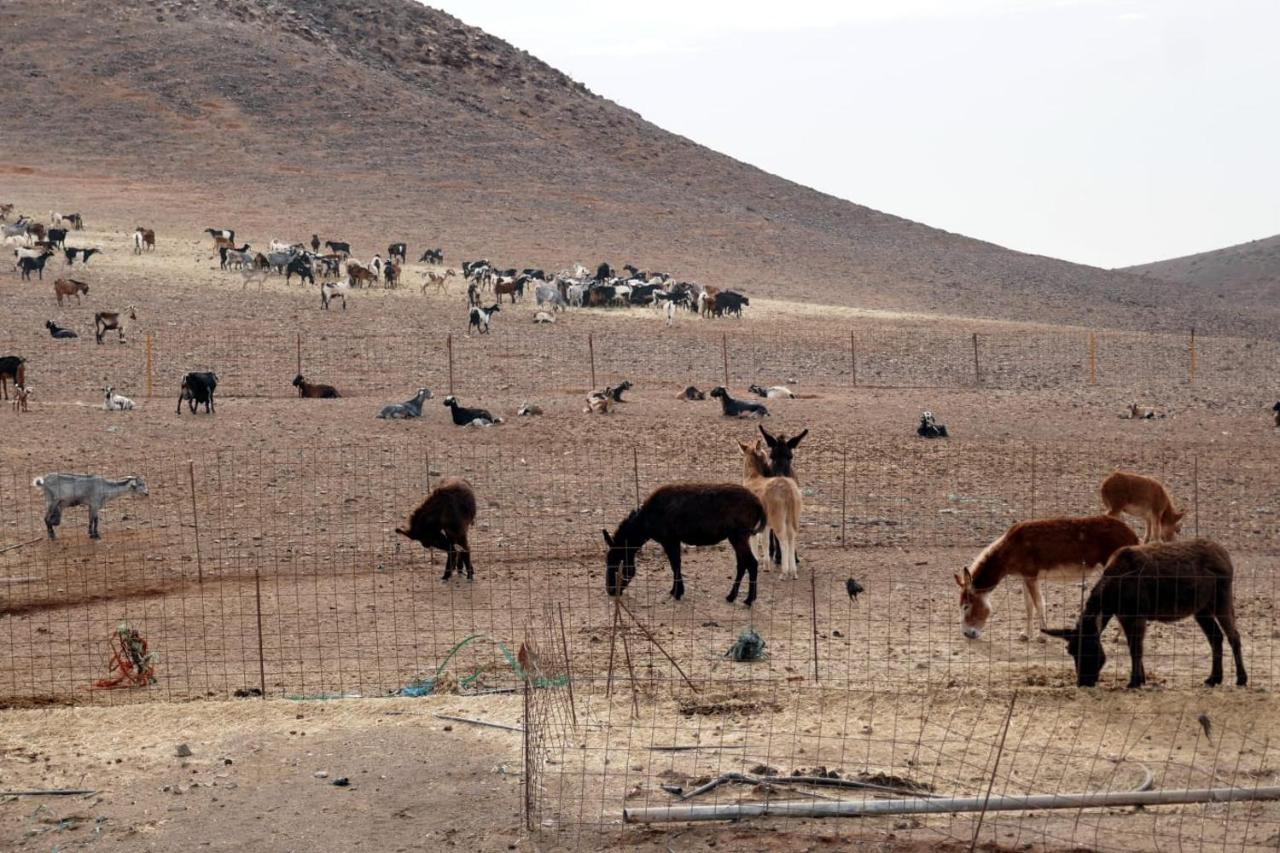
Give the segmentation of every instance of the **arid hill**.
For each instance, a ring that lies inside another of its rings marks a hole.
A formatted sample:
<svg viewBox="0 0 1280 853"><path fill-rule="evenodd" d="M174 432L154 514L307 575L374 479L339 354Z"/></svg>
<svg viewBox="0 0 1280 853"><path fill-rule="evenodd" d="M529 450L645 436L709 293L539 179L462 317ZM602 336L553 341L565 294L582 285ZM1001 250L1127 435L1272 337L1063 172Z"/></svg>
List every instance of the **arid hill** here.
<svg viewBox="0 0 1280 853"><path fill-rule="evenodd" d="M1124 272L1195 287L1208 298L1228 299L1239 308L1258 307L1264 310L1275 305L1280 292L1280 235L1206 252L1125 268Z"/></svg>
<svg viewBox="0 0 1280 853"><path fill-rule="evenodd" d="M122 221L140 217L172 233L231 223L246 232L299 239L314 230L349 239L366 255L393 239L445 247L449 260L483 255L505 263L560 267L573 261L628 263L764 295L880 309L1138 328L1183 326L1245 331L1273 328L1277 299L1245 313L1183 283L1171 283L1024 254L871 210L777 178L664 131L623 107L598 97L550 66L448 15L405 0L64 0L13 0L5 5L6 37L0 44L0 193L32 205L113 208Z"/></svg>

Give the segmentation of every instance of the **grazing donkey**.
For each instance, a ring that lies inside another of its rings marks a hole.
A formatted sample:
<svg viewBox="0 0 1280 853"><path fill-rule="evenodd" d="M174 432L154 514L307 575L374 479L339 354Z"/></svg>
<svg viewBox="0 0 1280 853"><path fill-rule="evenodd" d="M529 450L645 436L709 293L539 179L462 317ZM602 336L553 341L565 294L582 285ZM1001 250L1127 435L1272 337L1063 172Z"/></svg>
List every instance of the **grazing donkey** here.
<svg viewBox="0 0 1280 853"><path fill-rule="evenodd" d="M474 574L466 532L474 524L477 508L476 498L472 487L464 478L449 478L429 494L410 516L405 527L396 527L396 533L418 542L426 549L435 548L448 552L442 581L448 581L455 570L462 576L464 572L468 581L473 580Z"/></svg>
<svg viewBox="0 0 1280 853"><path fill-rule="evenodd" d="M653 539L661 545L670 563L674 579L670 594L679 601L684 595L684 584L681 572L681 544L710 546L728 539L735 553L737 570L735 579L726 600L731 603L736 600L744 574L748 575L748 592L743 604L751 606L756 599L758 563L752 552L749 538L765 529L765 510L752 492L736 484L679 483L662 486L651 493L640 508L631 512L618 526L613 534L602 531L608 550L606 558L606 589L610 596L620 595L635 576L635 555L646 542Z"/></svg>
<svg viewBox="0 0 1280 853"><path fill-rule="evenodd" d="M1147 621L1174 622L1192 615L1210 643L1212 658L1211 674L1203 683L1211 688L1223 682L1223 638L1225 634L1233 653L1237 686L1247 685L1241 642L1236 626L1232 592L1233 566L1225 549L1210 540L1199 539L1182 542L1125 547L1114 553L1088 598L1075 628L1042 630L1048 635L1068 639L1068 651L1074 659L1078 686L1095 687L1106 659L1100 635L1113 616L1119 621L1129 648L1132 663L1128 688L1139 688L1147 681L1143 660Z"/></svg>
<svg viewBox="0 0 1280 853"><path fill-rule="evenodd" d="M1175 510L1171 499L1163 485L1155 479L1132 473L1117 470L1105 479L1100 490L1102 500L1109 516L1119 518L1124 511L1142 518L1147 525L1143 543L1150 543L1156 538L1163 542L1173 541L1179 532L1185 512Z"/></svg>

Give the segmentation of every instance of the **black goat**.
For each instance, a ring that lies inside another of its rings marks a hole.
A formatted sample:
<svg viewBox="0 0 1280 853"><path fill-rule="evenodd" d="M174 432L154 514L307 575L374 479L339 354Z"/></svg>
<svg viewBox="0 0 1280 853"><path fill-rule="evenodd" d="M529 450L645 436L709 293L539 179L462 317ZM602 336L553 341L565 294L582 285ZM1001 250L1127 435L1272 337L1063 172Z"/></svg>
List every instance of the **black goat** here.
<svg viewBox="0 0 1280 853"><path fill-rule="evenodd" d="M46 322L45 326L49 331L52 338L57 339L71 339L78 338L78 334L71 330L59 326L51 320Z"/></svg>
<svg viewBox="0 0 1280 853"><path fill-rule="evenodd" d="M451 409L451 416L454 424L460 426L467 426L479 420L483 425L494 425L503 423L501 417L494 417L487 409L461 407L455 396L450 395L444 399L443 404Z"/></svg>
<svg viewBox="0 0 1280 853"><path fill-rule="evenodd" d="M702 400L706 400L706 394L698 389L694 386L687 386L684 390L677 395L677 399L688 401Z"/></svg>
<svg viewBox="0 0 1280 853"><path fill-rule="evenodd" d="M1075 662L1078 686L1095 687L1106 659L1100 635L1113 616L1119 621L1129 647L1131 662L1130 688L1141 687L1146 681L1143 644L1148 620L1171 623L1192 615L1208 640L1212 651L1212 669L1205 685L1215 687L1223 681L1223 635L1230 643L1234 659L1237 686L1247 685L1240 638L1236 628L1232 591L1233 567L1227 551L1210 540L1199 539L1187 541L1128 546L1115 551L1090 594L1074 629L1041 629L1048 635L1068 639L1068 650Z"/></svg>
<svg viewBox="0 0 1280 853"><path fill-rule="evenodd" d="M295 257L286 265L286 284L290 284L292 275L299 275L301 281L307 283L314 284L315 282L312 264L310 259L307 255L303 254Z"/></svg>
<svg viewBox="0 0 1280 853"><path fill-rule="evenodd" d="M102 251L101 249L93 248L64 247L64 254L67 265L74 265L77 254L80 255L82 261L86 266L92 256Z"/></svg>
<svg viewBox="0 0 1280 853"><path fill-rule="evenodd" d="M191 413L195 413L199 404L204 404L207 413L214 414L214 394L217 384L217 377L215 372L190 372L185 375L182 381L176 413L181 414L181 405L184 400L188 402Z"/></svg>
<svg viewBox="0 0 1280 853"><path fill-rule="evenodd" d="M456 569L461 576L465 568L466 579L473 580L474 574L466 533L475 521L477 506L473 489L465 479L449 478L429 494L410 516L405 527L396 527L396 533L418 542L426 549L435 548L447 551L446 565L442 580L447 581Z"/></svg>
<svg viewBox="0 0 1280 853"><path fill-rule="evenodd" d="M47 240L52 247L65 248L65 240L69 230L62 228L50 228L47 233Z"/></svg>
<svg viewBox="0 0 1280 853"><path fill-rule="evenodd" d="M351 254L350 244L348 242L334 241L325 241L324 245L333 253L348 256Z"/></svg>
<svg viewBox="0 0 1280 853"><path fill-rule="evenodd" d="M407 245L403 242L389 244L387 251L388 257L398 258L402 264L407 262Z"/></svg>
<svg viewBox="0 0 1280 853"><path fill-rule="evenodd" d="M674 578L671 594L677 601L683 597L684 585L681 570L681 544L710 546L728 539L736 555L736 576L726 600L732 602L736 599L744 573L748 576L748 591L743 603L750 607L756 599L758 562L752 553L750 537L765 528L765 512L759 500L745 487L733 484L709 484L684 483L661 486L649 495L642 506L628 515L612 534L602 530L608 549L606 560L606 590L610 596L619 595L635 576L635 555L647 541L654 540L661 545L670 563Z"/></svg>
<svg viewBox="0 0 1280 853"><path fill-rule="evenodd" d="M733 399L724 386L718 386L709 393L712 398L718 398L721 403L723 415L727 417L740 417L746 415L764 417L770 414L764 405Z"/></svg>
<svg viewBox="0 0 1280 853"><path fill-rule="evenodd" d="M37 257L23 257L19 259L19 267L21 271L21 278L28 281L32 272L37 272L39 280L43 279L43 270L51 254L47 252Z"/></svg>
<svg viewBox="0 0 1280 853"><path fill-rule="evenodd" d="M625 380L621 383L614 386L607 387L602 391L596 393L609 398L618 403L627 402L623 400L623 394L634 387L630 380Z"/></svg>

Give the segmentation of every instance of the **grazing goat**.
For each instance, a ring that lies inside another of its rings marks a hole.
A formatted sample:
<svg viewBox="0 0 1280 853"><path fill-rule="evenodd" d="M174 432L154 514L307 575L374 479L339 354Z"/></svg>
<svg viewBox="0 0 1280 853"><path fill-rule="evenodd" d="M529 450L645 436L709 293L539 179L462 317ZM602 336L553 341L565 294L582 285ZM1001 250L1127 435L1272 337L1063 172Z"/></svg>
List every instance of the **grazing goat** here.
<svg viewBox="0 0 1280 853"><path fill-rule="evenodd" d="M95 317L95 334L97 343L102 344L106 332L113 330L117 331L119 343L125 343L124 330L124 319L137 320L136 314L133 306L129 306L124 312L96 312Z"/></svg>
<svg viewBox="0 0 1280 853"><path fill-rule="evenodd" d="M65 247L64 250L65 261L68 266L73 266L77 255L79 255L83 264L87 265L90 259L93 255L101 252L103 250L96 248L87 248Z"/></svg>
<svg viewBox="0 0 1280 853"><path fill-rule="evenodd" d="M301 374L297 374L292 381L293 386L297 388L300 398L319 398L328 399L339 398L340 394L333 386L325 384L315 384L306 382Z"/></svg>
<svg viewBox="0 0 1280 853"><path fill-rule="evenodd" d="M63 508L85 505L89 510L89 536L93 539L100 538L98 527L99 513L106 502L122 494L131 492L144 496L148 494L144 481L140 477L130 476L117 480L111 480L95 475L51 473L33 480L32 486L42 489L46 502L46 513L44 519L50 541L56 539L55 529L60 523Z"/></svg>
<svg viewBox="0 0 1280 853"><path fill-rule="evenodd" d="M331 240L324 243L325 247L331 252L346 257L350 256L351 252L350 244L348 242L332 241Z"/></svg>
<svg viewBox="0 0 1280 853"><path fill-rule="evenodd" d="M553 307L553 311L559 311L566 308L566 301L559 288L553 285L544 284L538 285L535 289L535 295L536 305L540 308L549 303Z"/></svg>
<svg viewBox="0 0 1280 853"><path fill-rule="evenodd" d="M796 481L788 476L770 476L770 466L760 447L761 441L751 443L737 442L744 459L743 485L755 495L765 510L769 535L777 538L781 552L781 575L784 579L789 576L794 579L799 576L795 557L799 531L799 518L802 506L802 497ZM758 546L763 537L758 535L756 553L763 551Z"/></svg>
<svg viewBox="0 0 1280 853"><path fill-rule="evenodd" d="M742 485L682 483L661 486L649 495L640 508L627 515L612 534L602 531L608 550L606 557L606 590L610 596L620 595L634 578L636 554L649 539L658 542L667 556L674 578L670 594L679 601L685 592L681 569L681 544L708 546L729 540L736 556L736 576L726 600L732 603L737 597L744 574L748 576L748 589L744 604L751 607L757 596L758 562L752 553L750 538L765 527L765 511L754 494Z"/></svg>
<svg viewBox="0 0 1280 853"><path fill-rule="evenodd" d="M1144 641L1148 620L1169 623L1193 616L1211 645L1212 669L1204 684L1212 688L1223 682L1223 636L1232 646L1237 686L1247 686L1240 636L1236 628L1232 586L1233 568L1229 555L1219 544L1203 539L1173 543L1159 543L1121 548L1113 555L1089 595L1074 629L1043 629L1046 635L1065 638L1076 669L1078 687L1095 687L1106 658L1100 634L1113 616L1120 624L1130 651L1131 671L1128 688L1139 688L1145 683Z"/></svg>
<svg viewBox="0 0 1280 853"><path fill-rule="evenodd" d="M405 527L396 527L397 533L417 542L427 549L434 548L448 552L442 581L448 581L456 569L460 577L464 571L468 581L473 580L474 574L467 537L468 529L474 524L477 508L475 494L470 484L462 478L448 478L432 491L410 515Z"/></svg>
<svg viewBox="0 0 1280 853"><path fill-rule="evenodd" d="M444 398L443 405L450 408L453 423L458 426L468 426L477 421L481 421L483 425L494 425L503 423L502 418L493 416L487 409L460 407L455 396L451 395Z"/></svg>
<svg viewBox="0 0 1280 853"><path fill-rule="evenodd" d="M17 386L26 386L25 367L25 359L20 356L2 356L0 360L0 394L5 400L9 400L8 389L8 382L12 381Z"/></svg>
<svg viewBox="0 0 1280 853"><path fill-rule="evenodd" d="M134 401L129 398L122 395L116 394L113 387L109 386L105 390L105 396L104 409L108 411L132 411L135 407Z"/></svg>
<svg viewBox="0 0 1280 853"><path fill-rule="evenodd" d="M721 403L723 415L727 417L757 416L762 418L770 415L765 405L742 401L732 398L726 388L722 386L718 386L709 393L712 398L718 398Z"/></svg>
<svg viewBox="0 0 1280 853"><path fill-rule="evenodd" d="M19 257L18 262L22 280L30 280L30 276L32 272L36 272L40 281L43 277L43 270L51 254L46 251L36 257Z"/></svg>
<svg viewBox="0 0 1280 853"><path fill-rule="evenodd" d="M77 300L77 305L81 304L81 294L88 295L89 287L87 283L74 279L58 278L53 285L58 306L62 306L64 297L69 299L73 295Z"/></svg>
<svg viewBox="0 0 1280 853"><path fill-rule="evenodd" d="M1127 524L1108 515L1082 518L1058 518L1017 523L983 550L963 573L954 576L959 587L963 635L976 640L993 612L989 600L992 589L1006 576L1019 577L1023 580L1026 609L1026 628L1018 637L1025 641L1031 637L1033 619L1038 617L1040 628L1046 627L1043 595L1039 587L1040 579L1073 580L1087 576L1094 567L1103 565L1122 547L1139 544L1137 537Z"/></svg>
<svg viewBox="0 0 1280 853"><path fill-rule="evenodd" d="M500 311L500 307L497 303L487 308L482 308L478 306L471 307L469 311L469 321L467 329L468 336L472 327L476 328L479 334L488 334L489 332L492 316Z"/></svg>
<svg viewBox="0 0 1280 853"><path fill-rule="evenodd" d="M15 395L11 405L15 413L22 413L29 412L28 401L34 392L30 387L22 385L15 385Z"/></svg>
<svg viewBox="0 0 1280 853"><path fill-rule="evenodd" d="M149 251L155 249L155 232L151 229L147 229L139 226L134 233L134 253L137 254L141 253L145 250Z"/></svg>
<svg viewBox="0 0 1280 853"><path fill-rule="evenodd" d="M422 263L430 263L440 265L444 264L444 254L441 248L425 250L419 260Z"/></svg>
<svg viewBox="0 0 1280 853"><path fill-rule="evenodd" d="M335 299L341 299L344 312L347 307L347 294L350 289L349 283L344 281L323 281L320 286L322 301L322 308L328 310L330 306L330 302Z"/></svg>
<svg viewBox="0 0 1280 853"><path fill-rule="evenodd" d="M207 414L215 414L214 397L218 379L216 373L210 372L189 372L184 377L181 384L177 407L177 412L180 416L182 402L187 400L191 414L195 414L198 405L203 404Z"/></svg>
<svg viewBox="0 0 1280 853"><path fill-rule="evenodd" d="M216 228L207 228L203 231L216 240L221 238L233 243L235 239L235 233L234 229Z"/></svg>
<svg viewBox="0 0 1280 853"><path fill-rule="evenodd" d="M350 287L363 287L367 285L371 286L377 283L377 274L370 269L366 268L355 262L348 262L346 269L347 275L347 282Z"/></svg>
<svg viewBox="0 0 1280 853"><path fill-rule="evenodd" d="M1175 510L1171 499L1163 485L1155 479L1129 472L1117 470L1107 477L1101 485L1100 494L1108 516L1119 518L1122 513L1126 512L1144 519L1146 530L1143 542L1148 544L1157 538L1163 542L1172 542L1180 531L1181 521L1185 515L1185 510L1180 512Z"/></svg>
<svg viewBox="0 0 1280 853"><path fill-rule="evenodd" d="M771 386L767 388L753 384L748 387L749 392L763 398L770 399L786 398L787 399L794 399L796 395L788 388L784 386Z"/></svg>
<svg viewBox="0 0 1280 853"><path fill-rule="evenodd" d="M64 328L49 320L45 325L53 339L74 339L78 338L78 334L72 330Z"/></svg>
<svg viewBox="0 0 1280 853"><path fill-rule="evenodd" d="M677 399L687 401L700 401L706 399L706 393L701 391L694 386L687 386L684 390L677 395Z"/></svg>

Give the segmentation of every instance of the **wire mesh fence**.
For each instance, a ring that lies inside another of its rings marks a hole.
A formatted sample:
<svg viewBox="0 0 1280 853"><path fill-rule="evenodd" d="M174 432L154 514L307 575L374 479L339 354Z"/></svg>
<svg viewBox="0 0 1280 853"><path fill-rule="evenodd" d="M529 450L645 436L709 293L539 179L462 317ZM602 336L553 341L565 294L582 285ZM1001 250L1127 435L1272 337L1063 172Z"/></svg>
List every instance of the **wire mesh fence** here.
<svg viewBox="0 0 1280 853"><path fill-rule="evenodd" d="M233 336L177 325L132 327L124 344L109 335L102 346L94 346L91 332L77 342L0 332L0 353L26 357L28 378L45 400L84 398L109 385L132 397L174 395L184 372L212 370L219 374L222 393L235 397L286 397L296 393L289 382L300 370L308 379L337 385L345 396L403 395L422 385L469 395L499 390L526 396L553 390L582 391L641 376L648 385L705 387L723 383L742 392L746 385L800 383L801 388L930 388L1030 390L1096 386L1144 394L1187 384L1249 392L1267 383L1280 367L1280 345L1269 341L1109 332L1012 331L946 332L935 327L899 328L867 325L842 332L823 330L782 333L759 326L725 329L730 325L693 321L669 330L637 320L587 331L567 320L561 327L526 324L513 319L489 335L467 335L447 329L437 317L425 323L421 334L380 334L335 327L313 327L282 333L275 325ZM95 347L88 365L81 349Z"/></svg>

